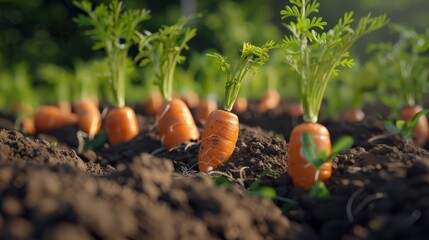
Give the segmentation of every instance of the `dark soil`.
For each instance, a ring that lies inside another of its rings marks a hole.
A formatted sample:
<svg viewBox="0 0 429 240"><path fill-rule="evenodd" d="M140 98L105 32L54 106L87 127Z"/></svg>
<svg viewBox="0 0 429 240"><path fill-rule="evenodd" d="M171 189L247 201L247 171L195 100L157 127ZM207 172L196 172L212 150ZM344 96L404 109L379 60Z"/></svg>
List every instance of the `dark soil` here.
<svg viewBox="0 0 429 240"><path fill-rule="evenodd" d="M240 116L240 133L233 156L227 163L208 175L199 173L197 168L199 142L187 142L169 151L162 148L155 130L153 117L139 116L140 134L130 142L113 146L107 144L80 154L75 154L77 126L67 126L28 138L14 131L0 131L0 238L26 239L30 238L41 239L223 239L426 239L429 233L429 154L425 149L410 146L397 136L387 135L379 119L370 117L361 122L350 123L327 120L320 121L330 130L333 141L344 135L350 135L356 140L353 148L335 158L333 176L326 184L331 194L330 200L318 201L309 197L303 189L292 186L287 173L287 140L293 126L303 121L288 116L283 107L263 114L250 111ZM248 189L255 181L276 191L277 195L273 200L256 196ZM232 182L232 186L216 186L210 178L219 176ZM144 114L143 108L136 106L136 112Z"/></svg>

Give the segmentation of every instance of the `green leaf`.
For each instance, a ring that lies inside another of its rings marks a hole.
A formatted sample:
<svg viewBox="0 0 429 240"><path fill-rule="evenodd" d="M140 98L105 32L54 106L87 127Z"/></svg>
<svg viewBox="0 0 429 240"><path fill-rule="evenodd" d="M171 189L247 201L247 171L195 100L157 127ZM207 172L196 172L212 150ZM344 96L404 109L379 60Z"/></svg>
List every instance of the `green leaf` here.
<svg viewBox="0 0 429 240"><path fill-rule="evenodd" d="M224 186L228 187L232 186L232 183L231 182L227 180L227 178L223 176L221 176L213 178L213 183L214 181L215 185L220 186Z"/></svg>
<svg viewBox="0 0 429 240"><path fill-rule="evenodd" d="M276 190L275 192L274 188L266 186L262 186L260 187L254 191L251 191L252 194L267 198L272 199L274 199L277 195Z"/></svg>
<svg viewBox="0 0 429 240"><path fill-rule="evenodd" d="M331 158L332 156L334 157L339 154L344 152L352 147L354 143L354 139L352 137L348 136L343 136L334 143L332 147L332 151Z"/></svg>
<svg viewBox="0 0 429 240"><path fill-rule="evenodd" d="M93 149L94 149L98 148L102 146L106 143L108 139L107 132L105 131L100 131L92 140L86 139L85 138L84 146L84 150Z"/></svg>
<svg viewBox="0 0 429 240"><path fill-rule="evenodd" d="M308 193L309 196L315 199L325 201L323 200L328 200L330 199L330 195L329 191L323 181L317 180L313 186L310 189Z"/></svg>
<svg viewBox="0 0 429 240"><path fill-rule="evenodd" d="M428 112L429 114L429 110L422 110L420 111L413 116L407 123L407 127L411 129L412 132L414 130L417 123L420 117L427 114Z"/></svg>
<svg viewBox="0 0 429 240"><path fill-rule="evenodd" d="M304 132L301 137L301 143L302 143L300 152L301 156L314 165L315 162L317 162L318 158L317 152L316 145L313 138L312 134L309 132Z"/></svg>
<svg viewBox="0 0 429 240"><path fill-rule="evenodd" d="M392 134L399 134L400 132L400 131L394 124L389 121L384 121L383 124L384 122L384 126L387 131Z"/></svg>

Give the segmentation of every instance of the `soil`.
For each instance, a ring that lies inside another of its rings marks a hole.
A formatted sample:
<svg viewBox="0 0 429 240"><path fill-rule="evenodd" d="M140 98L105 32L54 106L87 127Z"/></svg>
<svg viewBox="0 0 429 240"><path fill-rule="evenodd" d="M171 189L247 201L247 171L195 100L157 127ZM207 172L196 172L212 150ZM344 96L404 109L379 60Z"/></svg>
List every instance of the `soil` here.
<svg viewBox="0 0 429 240"><path fill-rule="evenodd" d="M76 155L77 139L77 126L67 126L28 138L12 130L0 130L0 239L174 239L396 239L426 239L429 234L429 155L427 150L409 145L397 136L385 134L382 122L371 116L360 122L351 123L328 120L320 121L330 130L333 141L344 135L350 135L356 140L353 148L335 158L333 177L326 183L331 199L323 201L310 198L304 190L293 186L287 174L287 142L291 128L303 120L289 117L283 107L260 114L251 110L239 116L241 121L239 138L231 160L209 175L199 173L197 168L199 141L187 142L169 151L162 148L154 126L154 117L145 116L143 106L135 106L140 125L140 134L128 143L111 146L107 143L97 148ZM255 182L276 191L276 196L272 199L261 197L249 188ZM228 185L215 185L211 178L220 178L232 182Z"/></svg>

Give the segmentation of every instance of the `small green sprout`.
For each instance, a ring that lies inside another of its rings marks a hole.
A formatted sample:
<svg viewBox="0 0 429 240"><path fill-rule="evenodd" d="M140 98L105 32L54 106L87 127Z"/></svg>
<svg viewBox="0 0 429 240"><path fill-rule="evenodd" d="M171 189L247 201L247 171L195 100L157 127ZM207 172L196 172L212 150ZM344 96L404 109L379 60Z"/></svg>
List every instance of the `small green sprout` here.
<svg viewBox="0 0 429 240"><path fill-rule="evenodd" d="M397 134L403 138L408 144L410 140L411 140L413 136L413 132L417 124L420 117L428 113L429 113L429 109L425 110L420 111L413 116L410 120L406 121L401 119L397 120L393 123L389 121L384 121L384 126L387 131L392 134Z"/></svg>
<svg viewBox="0 0 429 240"><path fill-rule="evenodd" d="M326 162L332 161L337 155L345 151L351 147L354 142L353 138L349 136L345 136L336 141L332 147L332 152L328 157L325 149L318 152L312 134L309 132L304 132L301 139L302 142L301 155L314 166L316 170L315 177L315 184L310 188L309 192L309 196L315 199L321 200L325 200L329 199L330 195L328 190L323 182L319 180L320 167Z"/></svg>

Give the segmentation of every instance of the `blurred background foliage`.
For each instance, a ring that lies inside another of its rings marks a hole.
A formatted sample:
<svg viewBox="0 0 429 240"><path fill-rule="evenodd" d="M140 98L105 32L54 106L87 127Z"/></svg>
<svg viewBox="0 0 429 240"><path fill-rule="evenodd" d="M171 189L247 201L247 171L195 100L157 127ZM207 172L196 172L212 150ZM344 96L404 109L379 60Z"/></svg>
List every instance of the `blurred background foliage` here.
<svg viewBox="0 0 429 240"><path fill-rule="evenodd" d="M72 70L75 66L77 61L88 61L103 54L91 51L92 42L84 34L84 29L79 28L72 20L80 11L73 5L71 0L0 0L0 71L14 68L15 65L25 63L34 85L44 83L36 73L41 64L54 64ZM239 53L242 43L246 41L256 44L261 44L270 39L280 42L285 32L279 12L289 2L285 0L169 0L159 1L123 0L127 8L145 8L151 10L152 19L142 24L141 28L151 31L156 31L161 25L174 23L182 15L198 15L191 23L198 30L197 37L190 42L190 51L186 53L189 57L195 51L200 53L212 48L234 59ZM332 26L347 11L355 11L355 20L369 12L375 15L386 13L392 22L401 24L420 32L426 30L429 19L427 12L429 8L429 0L361 0L357 1L333 0L321 0L320 15L328 22L328 26ZM249 86L252 92L259 89L265 89L274 86L279 89L290 80L283 81L288 71L280 58L277 63L268 65L269 70L266 76L258 74L257 78L276 78L275 82L269 84L265 81L256 81L256 86ZM387 27L382 30L371 34L358 43L352 51L361 59L365 59L366 55L365 49L368 44L393 39L397 37L391 33ZM136 80L134 84L147 85L147 82ZM202 75L194 68L196 78ZM99 0L92 0L95 5L104 1ZM184 68L192 68L188 61ZM273 69L278 71L277 76L273 73Z"/></svg>

